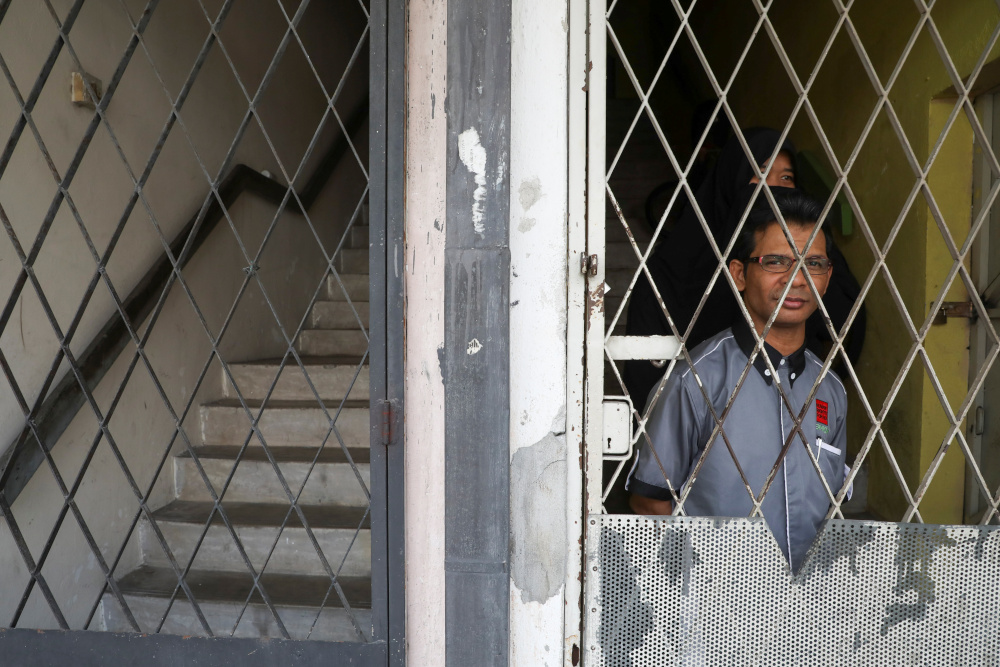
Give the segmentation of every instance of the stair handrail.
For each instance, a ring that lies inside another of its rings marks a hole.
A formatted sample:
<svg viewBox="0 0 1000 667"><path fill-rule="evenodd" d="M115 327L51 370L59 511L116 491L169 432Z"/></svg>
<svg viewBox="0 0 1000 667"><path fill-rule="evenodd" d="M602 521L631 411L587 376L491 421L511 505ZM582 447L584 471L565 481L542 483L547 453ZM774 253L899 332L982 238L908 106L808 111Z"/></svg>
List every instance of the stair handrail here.
<svg viewBox="0 0 1000 667"><path fill-rule="evenodd" d="M24 429L0 459L0 500L11 506L68 427L86 401L85 394L74 373L68 371L40 405L28 415ZM213 197L204 214L196 213L176 236L170 246L170 254L177 258L178 268L183 268L197 252L225 214L245 192L253 194L280 207L292 185L283 185L273 178L241 163L231 168L217 188L218 197ZM369 116L369 99L366 95L344 125L345 132L338 135L300 191L298 202L293 196L285 204L285 210L297 213L310 210L351 145L349 140L363 127ZM76 361L89 392L95 389L131 339L128 328L117 308ZM129 320L136 326L148 317L174 268L165 250L121 303ZM32 444L34 429L45 452Z"/></svg>

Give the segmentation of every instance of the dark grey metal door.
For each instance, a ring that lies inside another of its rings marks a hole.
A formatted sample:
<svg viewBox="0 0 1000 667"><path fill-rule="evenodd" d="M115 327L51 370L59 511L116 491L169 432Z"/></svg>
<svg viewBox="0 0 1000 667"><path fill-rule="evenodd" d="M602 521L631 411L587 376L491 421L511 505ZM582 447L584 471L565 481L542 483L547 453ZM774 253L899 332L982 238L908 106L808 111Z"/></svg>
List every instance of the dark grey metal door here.
<svg viewBox="0 0 1000 667"><path fill-rule="evenodd" d="M0 3L0 202L2 237L0 288L6 298L0 317L0 568L0 651L11 664L344 664L404 664L402 381L402 277L390 268L402 245L402 206L404 6L400 0L296 1L10 0Z"/></svg>

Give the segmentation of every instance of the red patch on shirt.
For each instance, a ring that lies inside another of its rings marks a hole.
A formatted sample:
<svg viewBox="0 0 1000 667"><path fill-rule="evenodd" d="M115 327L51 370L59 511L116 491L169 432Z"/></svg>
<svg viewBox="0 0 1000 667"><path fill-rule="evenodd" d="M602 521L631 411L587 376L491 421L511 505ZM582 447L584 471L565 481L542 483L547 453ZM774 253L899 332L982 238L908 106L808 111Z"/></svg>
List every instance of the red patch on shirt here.
<svg viewBox="0 0 1000 667"><path fill-rule="evenodd" d="M828 406L827 402L820 400L816 400L816 418L817 422L824 425L828 425Z"/></svg>

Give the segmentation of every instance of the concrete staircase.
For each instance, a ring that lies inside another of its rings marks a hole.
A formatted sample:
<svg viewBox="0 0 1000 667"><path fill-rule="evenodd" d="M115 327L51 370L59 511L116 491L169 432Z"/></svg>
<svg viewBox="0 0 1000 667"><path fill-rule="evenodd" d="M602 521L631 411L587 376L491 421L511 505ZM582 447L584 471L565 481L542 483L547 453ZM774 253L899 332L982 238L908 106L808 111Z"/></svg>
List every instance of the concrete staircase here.
<svg viewBox="0 0 1000 667"><path fill-rule="evenodd" d="M310 380L330 415L328 419L301 369L292 359L279 374L279 360L264 360L230 365L232 380L223 373L220 399L200 406L201 445L194 452L223 506L249 560L258 574L290 637L343 641L360 640L355 624L369 637L371 630L371 538L368 520L369 450L369 371L361 361L368 347L368 227L353 228L336 261L341 281L329 276L320 300L315 303L296 345ZM253 579L228 528L216 513L199 547L198 543L214 505L194 458L187 451L172 458L174 499L152 514L181 569L198 549L186 580L215 636L282 637L278 623L253 586ZM117 582L142 631L189 635L207 635L183 590L169 603L177 585L176 576L149 520L142 518L133 537L141 563ZM263 446L251 432L250 421L236 391L237 387L254 416L261 412L258 426L284 479L298 503L312 534L304 528ZM109 591L102 600L99 621L102 630L121 631L133 630L116 599ZM331 572L335 574L350 611L332 585ZM346 452L329 426L333 418ZM237 466L237 455L249 439ZM159 623L169 606L166 622Z"/></svg>
<svg viewBox="0 0 1000 667"><path fill-rule="evenodd" d="M651 238L651 232L645 218L645 200L655 187L672 178L674 173L650 124L644 118L636 126L610 180L610 185L631 233L641 252L645 252ZM606 326L609 326L638 267L639 261L618 215L608 196L606 210L606 253L605 258L606 282L611 286L605 302ZM608 160L614 156L633 118L638 103L631 100L609 100L607 110ZM627 304L614 329L615 334L624 336L627 311Z"/></svg>
<svg viewBox="0 0 1000 667"><path fill-rule="evenodd" d="M673 177L674 173L651 126L644 118L635 128L609 182L623 216L628 224L629 233L624 228L609 196L606 205L606 230L605 279L610 288L605 298L605 329L610 328L639 264L639 260L629 238L630 231L641 253L646 251L652 236L645 214L646 199L656 186ZM609 160L614 156L630 125L638 104L635 100L609 100L607 110L607 148ZM609 361L605 361L604 391L606 395L622 395L623 391ZM613 335L625 335L628 310L628 302L613 327Z"/></svg>

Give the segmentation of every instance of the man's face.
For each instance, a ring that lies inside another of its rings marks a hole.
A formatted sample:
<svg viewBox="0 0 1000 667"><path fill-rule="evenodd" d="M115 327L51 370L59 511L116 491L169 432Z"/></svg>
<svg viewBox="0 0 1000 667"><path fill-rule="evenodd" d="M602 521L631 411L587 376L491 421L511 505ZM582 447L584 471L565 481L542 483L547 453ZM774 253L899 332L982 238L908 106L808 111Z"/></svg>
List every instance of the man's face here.
<svg viewBox="0 0 1000 667"><path fill-rule="evenodd" d="M762 331L763 327L779 303L779 298L790 280L792 284L771 329L803 328L808 317L817 309L818 305L809 288L803 269L793 275L791 269L778 273L767 272L758 262L750 262L746 267L739 260L732 260L728 266L738 288L743 292L744 301L758 331ZM792 258L794 254L778 223L774 222L757 234L757 244L751 256L782 255ZM808 258L826 258L826 244L824 235L821 231L808 249L805 245L815 225L790 222L789 226L791 234L800 252ZM825 274L811 275L820 296L825 293L832 271L832 267Z"/></svg>

